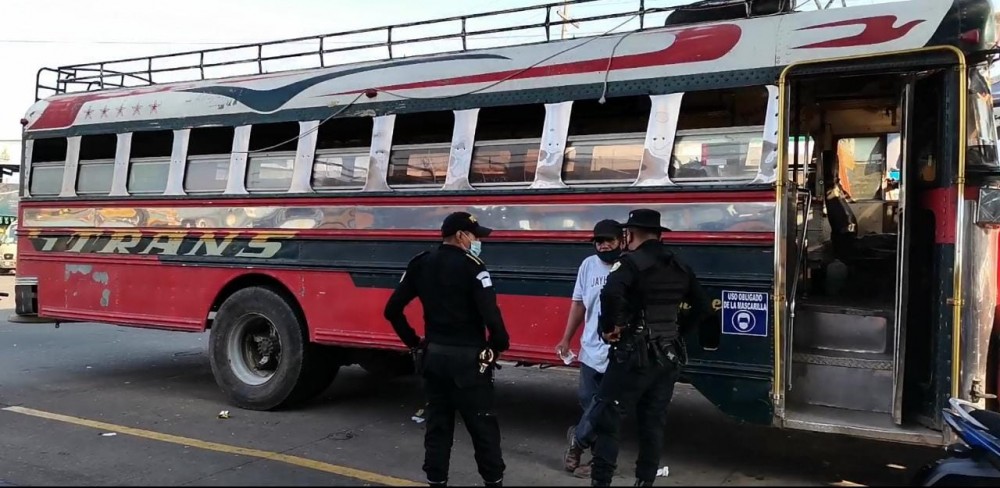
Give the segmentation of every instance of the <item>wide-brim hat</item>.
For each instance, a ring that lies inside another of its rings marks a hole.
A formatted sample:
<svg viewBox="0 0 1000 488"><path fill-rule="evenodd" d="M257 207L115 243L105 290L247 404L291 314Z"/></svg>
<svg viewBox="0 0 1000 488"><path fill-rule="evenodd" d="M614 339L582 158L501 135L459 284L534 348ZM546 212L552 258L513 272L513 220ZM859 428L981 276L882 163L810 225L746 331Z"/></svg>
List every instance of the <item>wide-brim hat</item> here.
<svg viewBox="0 0 1000 488"><path fill-rule="evenodd" d="M661 216L659 212L651 209L635 209L629 213L629 219L620 227L627 228L637 228L662 231L663 232L669 232L672 230L662 226L660 222Z"/></svg>

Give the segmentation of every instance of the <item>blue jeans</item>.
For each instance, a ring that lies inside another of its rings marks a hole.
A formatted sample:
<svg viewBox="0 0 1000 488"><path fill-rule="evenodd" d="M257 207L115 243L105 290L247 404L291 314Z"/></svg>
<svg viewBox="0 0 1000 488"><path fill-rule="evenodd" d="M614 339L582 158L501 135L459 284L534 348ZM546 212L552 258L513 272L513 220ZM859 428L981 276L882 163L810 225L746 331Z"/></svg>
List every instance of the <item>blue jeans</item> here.
<svg viewBox="0 0 1000 488"><path fill-rule="evenodd" d="M602 379L604 374L599 372L585 364L581 364L578 390L578 394L580 405L583 410L583 414L575 429L575 443L579 445L588 446L592 446L595 439L594 427L591 418L591 411L594 406L596 396Z"/></svg>

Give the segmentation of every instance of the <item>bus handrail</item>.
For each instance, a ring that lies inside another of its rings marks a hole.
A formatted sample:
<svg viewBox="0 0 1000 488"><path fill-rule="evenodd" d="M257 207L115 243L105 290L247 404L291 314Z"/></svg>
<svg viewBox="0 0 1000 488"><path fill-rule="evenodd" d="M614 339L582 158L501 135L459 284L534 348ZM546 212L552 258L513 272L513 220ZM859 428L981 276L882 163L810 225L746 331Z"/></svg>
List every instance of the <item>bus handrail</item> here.
<svg viewBox="0 0 1000 488"><path fill-rule="evenodd" d="M797 228L796 233L796 238L798 242L797 256L790 291L791 298L789 308L788 340L787 350L791 352L794 335L794 324L796 312L797 294L797 290L800 279L802 262L805 256L806 238L806 234L810 218L812 201L812 192L799 190L796 199L796 214L798 211L798 198L804 196L805 198L805 204L801 235L801 237ZM786 374L787 390L792 390L791 372L791 368L788 368Z"/></svg>

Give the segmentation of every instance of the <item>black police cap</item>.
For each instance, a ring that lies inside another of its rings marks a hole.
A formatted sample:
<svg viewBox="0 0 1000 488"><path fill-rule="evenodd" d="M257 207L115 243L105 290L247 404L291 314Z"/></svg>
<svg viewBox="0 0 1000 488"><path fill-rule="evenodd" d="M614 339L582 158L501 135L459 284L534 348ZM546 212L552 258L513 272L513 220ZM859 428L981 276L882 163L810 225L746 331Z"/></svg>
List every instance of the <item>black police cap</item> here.
<svg viewBox="0 0 1000 488"><path fill-rule="evenodd" d="M616 239L621 237L621 224L615 220L609 219L605 219L596 223L594 227L592 240L596 241L600 239Z"/></svg>
<svg viewBox="0 0 1000 488"><path fill-rule="evenodd" d="M454 212L446 217L443 222L441 228L442 237L448 237L454 235L460 231L465 231L471 233L478 238L485 238L491 234L492 229L479 224L475 217L466 212Z"/></svg>

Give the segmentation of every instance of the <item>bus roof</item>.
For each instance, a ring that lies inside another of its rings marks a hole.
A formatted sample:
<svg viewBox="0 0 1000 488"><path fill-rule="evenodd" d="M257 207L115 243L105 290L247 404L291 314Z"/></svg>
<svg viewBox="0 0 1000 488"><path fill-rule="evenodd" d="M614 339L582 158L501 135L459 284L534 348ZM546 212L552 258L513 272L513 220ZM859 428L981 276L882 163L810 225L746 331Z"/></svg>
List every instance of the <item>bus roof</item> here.
<svg viewBox="0 0 1000 488"><path fill-rule="evenodd" d="M55 95L32 104L23 120L28 138L161 129L178 129L210 125L234 125L394 113L437 101L443 110L467 103L468 108L510 103L518 97L532 103L565 100L569 91L606 94L610 96L655 92L666 93L728 84L732 86L773 83L779 68L796 62L907 50L946 43L974 51L996 45L990 0L912 0L902 2L679 25L575 39L387 59L283 72L265 72L264 61L308 56L322 61L322 54L351 48L325 49L320 35L318 51L265 57L259 45L254 56L242 60L258 66L255 74L207 80L204 67L238 64L237 60L205 64L206 53L234 54L229 48L41 70L56 74ZM171 68L154 68L154 63L182 55L202 58L193 79L161 84L155 78L178 70ZM961 42L958 28L979 29L977 41ZM640 17L655 10L648 9L627 15ZM467 37L464 17L463 21L462 45ZM452 36L437 35L424 40L438 40ZM62 93L83 87L89 91ZM108 89L113 85L139 85Z"/></svg>

